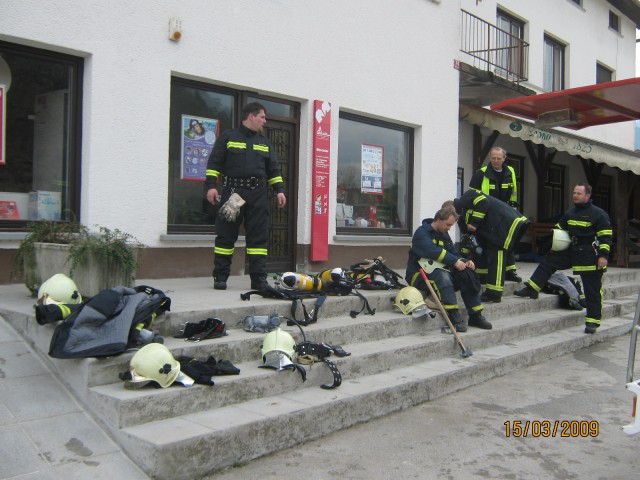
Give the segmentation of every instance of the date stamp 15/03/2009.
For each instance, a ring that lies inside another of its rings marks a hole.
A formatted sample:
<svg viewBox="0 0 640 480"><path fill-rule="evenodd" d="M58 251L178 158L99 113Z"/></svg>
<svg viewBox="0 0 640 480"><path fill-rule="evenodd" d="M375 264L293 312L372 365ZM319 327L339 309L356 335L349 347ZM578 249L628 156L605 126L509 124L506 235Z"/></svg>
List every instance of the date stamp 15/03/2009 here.
<svg viewBox="0 0 640 480"><path fill-rule="evenodd" d="M589 421L583 420L509 420L504 423L506 437L521 437L548 438L557 437L574 438L597 437L599 433L599 422L594 420Z"/></svg>

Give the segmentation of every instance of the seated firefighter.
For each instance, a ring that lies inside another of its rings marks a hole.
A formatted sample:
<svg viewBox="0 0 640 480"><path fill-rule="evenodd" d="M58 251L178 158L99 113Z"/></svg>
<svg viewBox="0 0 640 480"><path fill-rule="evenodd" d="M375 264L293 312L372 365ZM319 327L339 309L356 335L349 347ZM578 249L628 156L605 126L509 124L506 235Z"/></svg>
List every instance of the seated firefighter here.
<svg viewBox="0 0 640 480"><path fill-rule="evenodd" d="M516 246L528 228L529 220L512 207L494 197L485 195L469 188L461 197L454 200L455 209L462 217L463 226L468 232L477 236L483 248L481 266L484 267L486 288L480 299L485 303L491 302L500 303L504 289L506 260Z"/></svg>
<svg viewBox="0 0 640 480"><path fill-rule="evenodd" d="M457 302L456 291L460 291L465 306L469 314L469 325L484 329L491 329L493 325L485 319L482 313L483 307L480 298L480 292L479 283L473 272L475 266L472 261L464 258L457 252L448 231L456 224L458 217L452 202L448 201L444 203L441 209L437 211L434 217L423 220L422 224L414 233L407 266L405 279L409 285L417 288L423 292L428 290L420 272L421 264L425 259L437 262L442 267L433 269L429 276L429 280L433 287L456 330L463 333L467 328L464 320L460 314Z"/></svg>

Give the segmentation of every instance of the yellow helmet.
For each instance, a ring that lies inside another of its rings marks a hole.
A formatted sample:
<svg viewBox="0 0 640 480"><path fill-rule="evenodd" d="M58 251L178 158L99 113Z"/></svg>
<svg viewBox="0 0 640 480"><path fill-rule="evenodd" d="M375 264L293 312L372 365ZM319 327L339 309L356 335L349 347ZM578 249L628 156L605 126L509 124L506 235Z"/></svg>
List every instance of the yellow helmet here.
<svg viewBox="0 0 640 480"><path fill-rule="evenodd" d="M567 249L571 243L571 240L567 231L559 229L553 229L552 232L553 233L551 249L553 251L563 251Z"/></svg>
<svg viewBox="0 0 640 480"><path fill-rule="evenodd" d="M394 305L398 307L404 314L408 315L421 306L426 306L421 292L417 288L410 286L402 288L396 296Z"/></svg>
<svg viewBox="0 0 640 480"><path fill-rule="evenodd" d="M59 273L52 276L41 285L38 291L38 297L37 304L41 305L58 304L78 304L82 303L82 298L74 281L62 273Z"/></svg>
<svg viewBox="0 0 640 480"><path fill-rule="evenodd" d="M158 343L150 343L141 348L131 359L130 366L131 379L125 382L125 388L137 388L150 382L155 381L163 388L169 387L177 378L180 373L180 363L173 356L169 350L165 345Z"/></svg>
<svg viewBox="0 0 640 480"><path fill-rule="evenodd" d="M293 364L292 360L295 354L295 341L291 334L279 328L268 333L263 341L262 354L264 366L274 368L279 370Z"/></svg>

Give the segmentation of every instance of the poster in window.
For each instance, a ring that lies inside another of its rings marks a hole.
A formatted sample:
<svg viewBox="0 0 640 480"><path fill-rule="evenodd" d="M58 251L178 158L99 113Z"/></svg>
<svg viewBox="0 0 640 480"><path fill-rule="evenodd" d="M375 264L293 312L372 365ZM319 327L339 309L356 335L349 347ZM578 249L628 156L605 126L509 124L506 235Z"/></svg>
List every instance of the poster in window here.
<svg viewBox="0 0 640 480"><path fill-rule="evenodd" d="M6 86L0 83L0 165L4 165L6 163L5 154L5 115L6 111L5 104L5 98Z"/></svg>
<svg viewBox="0 0 640 480"><path fill-rule="evenodd" d="M367 144L362 144L361 149L361 193L365 194L382 195L384 186L383 181L384 151L384 147L382 146Z"/></svg>
<svg viewBox="0 0 640 480"><path fill-rule="evenodd" d="M182 114L182 121L181 164L181 179L193 181L204 181L207 163L216 139L218 135L219 123L218 119L214 119Z"/></svg>
<svg viewBox="0 0 640 480"><path fill-rule="evenodd" d="M460 167L457 167L457 196L458 198L462 196L463 191L464 187L464 168Z"/></svg>

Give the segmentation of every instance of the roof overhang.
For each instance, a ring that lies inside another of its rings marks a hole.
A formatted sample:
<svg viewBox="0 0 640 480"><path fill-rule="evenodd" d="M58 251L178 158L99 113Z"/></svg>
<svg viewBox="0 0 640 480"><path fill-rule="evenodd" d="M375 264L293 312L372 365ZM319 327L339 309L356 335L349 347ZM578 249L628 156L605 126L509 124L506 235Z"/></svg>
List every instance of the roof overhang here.
<svg viewBox="0 0 640 480"><path fill-rule="evenodd" d="M559 126L575 130L587 127L640 119L640 77L588 86L505 100L491 105L491 109L535 121L535 125L540 128L547 128Z"/></svg>
<svg viewBox="0 0 640 480"><path fill-rule="evenodd" d="M573 155L588 159L640 175L640 154L635 152L586 138L567 132L559 132L552 129L541 129L531 123L475 106L460 104L460 119L481 127L485 127L493 131L526 141L544 145Z"/></svg>

